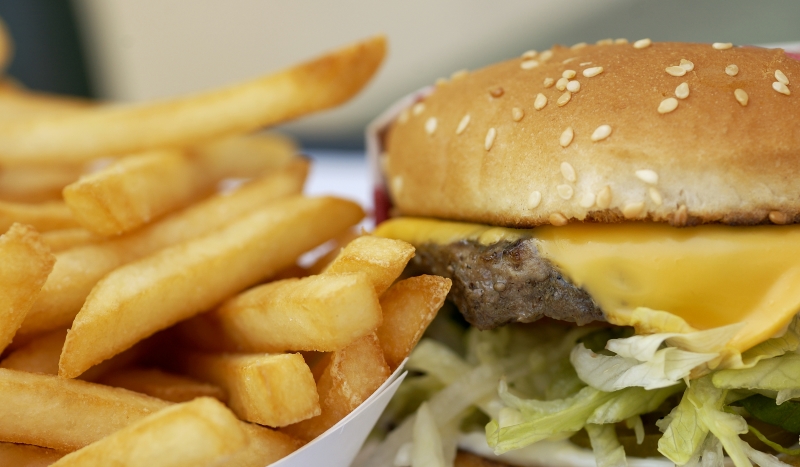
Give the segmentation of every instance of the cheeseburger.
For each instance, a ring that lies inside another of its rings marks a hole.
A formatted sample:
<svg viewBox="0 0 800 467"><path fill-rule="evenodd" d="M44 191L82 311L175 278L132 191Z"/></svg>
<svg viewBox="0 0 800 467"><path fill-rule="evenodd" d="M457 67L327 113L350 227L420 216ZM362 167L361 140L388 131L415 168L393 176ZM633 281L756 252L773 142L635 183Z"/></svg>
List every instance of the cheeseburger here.
<svg viewBox="0 0 800 467"><path fill-rule="evenodd" d="M781 465L795 457L800 426L800 322L800 122L800 97L792 85L800 80L800 62L782 50L732 46L728 43L694 44L618 40L525 52L521 57L443 80L401 111L382 135L384 145L380 163L394 217L379 225L375 234L409 241L418 251L408 273L435 273L453 279L450 301L471 327L453 339L453 323L433 326L452 345L425 339L409 360L410 378L390 414L400 426L372 453L373 466L387 461L396 465L451 464L457 447L520 465L663 465L722 465L725 456L737 466ZM401 415L419 407L415 416Z"/></svg>

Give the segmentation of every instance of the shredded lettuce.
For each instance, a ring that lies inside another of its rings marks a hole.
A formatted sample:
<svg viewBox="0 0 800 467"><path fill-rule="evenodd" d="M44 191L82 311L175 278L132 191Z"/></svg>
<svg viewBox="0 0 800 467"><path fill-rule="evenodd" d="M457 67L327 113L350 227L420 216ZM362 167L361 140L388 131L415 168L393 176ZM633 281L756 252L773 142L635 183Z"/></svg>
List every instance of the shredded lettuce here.
<svg viewBox="0 0 800 467"><path fill-rule="evenodd" d="M411 467L445 467L445 462L441 436L435 420L427 402L424 402L417 411L416 418L413 427L411 455Z"/></svg>
<svg viewBox="0 0 800 467"><path fill-rule="evenodd" d="M614 398L599 406L587 420L587 423L598 424L608 424L624 421L642 414L646 414L654 411L670 396L684 390L684 384L653 390L646 390L642 388L634 387L618 392Z"/></svg>
<svg viewBox="0 0 800 467"><path fill-rule="evenodd" d="M756 418L772 425L778 426L791 433L800 434L800 403L796 402L786 402L778 406L775 400L758 394L756 394L736 402L743 407L752 415Z"/></svg>
<svg viewBox="0 0 800 467"><path fill-rule="evenodd" d="M762 389L779 391L796 389L800 388L800 354L786 354L781 356L762 360L749 368L731 370L731 369L714 372L713 379L714 385L720 388L731 389Z"/></svg>
<svg viewBox="0 0 800 467"><path fill-rule="evenodd" d="M708 434L701 448L685 466L686 467L724 467L723 447L718 438L712 434Z"/></svg>
<svg viewBox="0 0 800 467"><path fill-rule="evenodd" d="M787 327L785 331L781 336L769 339L742 353L730 352L721 364L719 368L726 369L745 369L754 367L760 361L777 357L788 353L797 351L800 346L800 314L794 317Z"/></svg>
<svg viewBox="0 0 800 467"><path fill-rule="evenodd" d="M589 436L592 448L595 455L597 467L616 467L627 466L627 462L623 446L618 441L614 425L602 424L587 424L585 428Z"/></svg>
<svg viewBox="0 0 800 467"><path fill-rule="evenodd" d="M472 367L455 352L443 344L425 337L419 342L411 355L406 365L406 369L419 371L434 377L442 383L446 385L451 383L460 376L469 371Z"/></svg>
<svg viewBox="0 0 800 467"><path fill-rule="evenodd" d="M664 311L655 310L644 307L637 307L631 314L627 322L621 324L633 326L636 330L637 334L653 334L661 332L676 333L689 333L698 331L684 320L675 314Z"/></svg>
<svg viewBox="0 0 800 467"><path fill-rule="evenodd" d="M635 415L624 420L628 429L633 429L636 437L637 444L641 445L643 442L645 437L645 433L644 426L642 418L639 415Z"/></svg>

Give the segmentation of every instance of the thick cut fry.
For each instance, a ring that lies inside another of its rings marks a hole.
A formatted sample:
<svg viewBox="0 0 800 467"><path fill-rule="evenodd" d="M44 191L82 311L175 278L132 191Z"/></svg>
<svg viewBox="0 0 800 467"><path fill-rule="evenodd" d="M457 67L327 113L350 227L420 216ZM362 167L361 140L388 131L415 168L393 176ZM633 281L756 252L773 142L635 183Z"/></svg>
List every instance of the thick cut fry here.
<svg viewBox="0 0 800 467"><path fill-rule="evenodd" d="M201 167L202 172L212 174L214 178L233 177L250 177L257 176L268 170L272 170L284 167L296 156L298 149L294 141L287 137L276 133L256 134L225 138L201 145L193 147L188 151Z"/></svg>
<svg viewBox="0 0 800 467"><path fill-rule="evenodd" d="M308 267L308 275L315 275L322 274L338 255L344 247L357 238L359 238L362 234L360 230L364 230L353 228L343 233L332 240L333 244L331 250L315 260L313 264Z"/></svg>
<svg viewBox="0 0 800 467"><path fill-rule="evenodd" d="M65 456L53 465L59 467L76 467L94 465L117 465L129 467L194 467L222 465L238 451L244 449L248 442L248 437L233 414L220 402L211 398L201 398L193 401L175 405L141 419L99 441Z"/></svg>
<svg viewBox="0 0 800 467"><path fill-rule="evenodd" d="M45 284L40 295L20 329L19 334L34 334L70 325L95 284L109 272L122 265L143 257L168 246L200 236L224 226L233 220L257 209L272 201L300 192L308 169L307 162L297 162L278 172L244 185L232 193L216 195L185 210L174 214L158 222L116 239L98 244L79 247L58 253L55 267Z"/></svg>
<svg viewBox="0 0 800 467"><path fill-rule="evenodd" d="M39 203L47 201L60 201L62 197L62 191L65 186L76 181L85 170L82 165L57 165L59 166L36 167L25 166L15 167L0 167L0 200L24 203ZM0 115L2 115L2 99L0 99Z"/></svg>
<svg viewBox="0 0 800 467"><path fill-rule="evenodd" d="M452 284L450 279L429 275L425 275L406 279L395 284L381 296L380 301L383 312L383 323L378 329L376 333L389 366L393 371L406 358L422 336L425 330L441 308Z"/></svg>
<svg viewBox="0 0 800 467"><path fill-rule="evenodd" d="M322 413L316 417L282 428L284 432L301 439L310 440L326 431L350 413L371 395L391 374L376 336L372 334L359 339L344 349L333 353L327 366L317 384Z"/></svg>
<svg viewBox="0 0 800 467"><path fill-rule="evenodd" d="M0 127L0 163L5 165L76 161L84 161L100 156L128 154L164 147L179 147L234 134L247 132L286 121L340 104L354 95L367 83L383 60L386 46L384 37L375 37L281 72L235 86L190 97L146 105L114 106L99 106L69 118L40 119L9 123Z"/></svg>
<svg viewBox="0 0 800 467"><path fill-rule="evenodd" d="M0 237L0 355L10 343L39 294L55 263L55 257L42 242L38 233L27 225L13 224L9 230Z"/></svg>
<svg viewBox="0 0 800 467"><path fill-rule="evenodd" d="M5 231L15 222L32 226L39 231L47 231L68 228L77 227L78 225L72 214L66 204L60 201L54 201L34 204L28 203L20 203L0 201L0 231Z"/></svg>
<svg viewBox="0 0 800 467"><path fill-rule="evenodd" d="M0 465L12 467L45 467L50 465L65 455L65 453L46 448L29 445L8 443L0 442Z"/></svg>
<svg viewBox="0 0 800 467"><path fill-rule="evenodd" d="M313 375L300 354L214 354L194 352L178 352L171 364L175 370L217 385L225 389L228 394L228 405L243 420L274 427L285 426L320 414L319 400Z"/></svg>
<svg viewBox="0 0 800 467"><path fill-rule="evenodd" d="M231 342L232 350L256 352L309 351L334 351L344 348L358 338L371 333L380 325L382 315L379 303L369 278L363 272L346 274L313 276L300 279L290 279L269 283L252 289L225 302L220 308L181 325L183 334L189 336L197 328L215 328L221 343Z"/></svg>
<svg viewBox="0 0 800 467"><path fill-rule="evenodd" d="M126 157L99 171L84 176L64 189L63 196L76 221L85 228L99 235L108 236L127 232L188 204L195 199L209 192L213 183L206 183L196 167L181 150L158 150Z"/></svg>
<svg viewBox="0 0 800 467"><path fill-rule="evenodd" d="M227 465L238 467L262 467L270 464L288 455L303 446L304 442L295 438L280 432L256 425L243 422L240 424L249 437L249 446L244 450L238 452L228 461Z"/></svg>
<svg viewBox="0 0 800 467"><path fill-rule="evenodd" d="M130 390L171 402L186 402L201 397L211 397L224 402L227 398L224 390L216 385L204 383L184 376L169 373L153 368L129 368L114 371L99 377L96 381L101 384Z"/></svg>
<svg viewBox="0 0 800 467"><path fill-rule="evenodd" d="M377 295L381 295L399 277L408 262L414 255L415 248L410 244L401 240L397 240L368 236L363 236L355 239L347 245L324 272L328 274L361 271L367 273L374 286Z"/></svg>
<svg viewBox="0 0 800 467"><path fill-rule="evenodd" d="M196 239L171 247L131 264L119 268L102 279L92 291L69 331L59 365L59 376L76 377L92 366L128 348L143 338L212 307L226 298L272 275L295 262L298 256L358 222L364 216L361 208L353 202L332 198L311 198L296 197L276 202L235 221L226 227Z"/></svg>
<svg viewBox="0 0 800 467"><path fill-rule="evenodd" d="M104 239L83 228L71 228L49 231L41 234L41 238L44 243L49 246L50 250L55 253L80 246L98 243Z"/></svg>

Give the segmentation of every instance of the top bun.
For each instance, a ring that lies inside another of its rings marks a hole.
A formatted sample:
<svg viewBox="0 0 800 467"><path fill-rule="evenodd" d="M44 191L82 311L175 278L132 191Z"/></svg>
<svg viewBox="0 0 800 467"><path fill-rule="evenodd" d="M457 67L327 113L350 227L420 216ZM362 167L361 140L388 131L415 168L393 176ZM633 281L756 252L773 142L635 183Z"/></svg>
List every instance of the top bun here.
<svg viewBox="0 0 800 467"><path fill-rule="evenodd" d="M708 223L747 224L800 222L800 97L792 85L800 82L800 62L789 57L781 50L713 44L655 43L645 42L559 47L539 54L531 51L518 58L469 73L456 73L449 82L440 82L429 96L401 114L387 133L385 169L391 196L400 213L515 227L531 227L544 224L562 225L572 221L617 222L627 220L647 220L681 226Z"/></svg>

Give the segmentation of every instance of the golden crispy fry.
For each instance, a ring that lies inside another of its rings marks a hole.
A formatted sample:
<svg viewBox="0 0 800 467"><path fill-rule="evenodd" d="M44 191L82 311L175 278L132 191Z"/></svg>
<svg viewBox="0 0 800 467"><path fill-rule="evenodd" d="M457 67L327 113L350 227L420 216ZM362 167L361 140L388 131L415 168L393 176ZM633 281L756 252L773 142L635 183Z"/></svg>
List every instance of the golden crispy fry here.
<svg viewBox="0 0 800 467"><path fill-rule="evenodd" d="M62 229L41 233L41 239L44 244L48 245L51 251L55 253L79 246L93 244L101 242L103 238L83 228L72 228L68 229Z"/></svg>
<svg viewBox="0 0 800 467"><path fill-rule="evenodd" d="M54 201L34 204L28 203L17 203L0 201L0 231L5 231L15 222L32 226L39 231L47 231L68 228L77 227L78 225L69 209L65 203L58 201Z"/></svg>
<svg viewBox="0 0 800 467"><path fill-rule="evenodd" d="M303 446L304 443L300 440L280 432L256 425L242 422L241 426L248 435L249 439L249 446L244 450L238 452L228 461L227 465L239 467L262 467L270 464L288 455Z"/></svg>
<svg viewBox="0 0 800 467"><path fill-rule="evenodd" d="M29 445L0 442L0 465L4 466L23 467L45 467L50 465L65 455L65 453L46 448Z"/></svg>
<svg viewBox="0 0 800 467"><path fill-rule="evenodd" d="M88 230L103 236L117 235L134 229L188 204L211 190L213 183L208 183L192 162L181 150L159 150L125 157L103 169L84 176L64 189L63 196L78 223Z"/></svg>
<svg viewBox="0 0 800 467"><path fill-rule="evenodd" d="M310 440L321 434L341 420L371 395L391 374L390 370L384 359L377 337L372 334L359 339L344 349L333 353L327 366L317 384L322 412L319 416L280 429L285 432L300 439Z"/></svg>
<svg viewBox="0 0 800 467"><path fill-rule="evenodd" d="M367 273L374 286L376 294L381 295L399 277L408 262L414 255L415 248L410 244L404 241L370 236L363 236L353 240L343 249L325 271L326 274L360 271Z"/></svg>
<svg viewBox="0 0 800 467"><path fill-rule="evenodd" d="M188 151L204 173L212 174L212 178L237 177L251 177L261 175L264 171L277 169L285 166L296 156L298 149L295 143L290 138L274 133L231 137L213 141L209 143L193 147Z"/></svg>
<svg viewBox="0 0 800 467"><path fill-rule="evenodd" d="M131 264L119 268L102 279L92 291L69 331L59 364L59 376L75 378L92 366L130 347L141 339L210 308L223 300L294 263L298 256L358 222L364 215L358 204L334 198L311 198L295 197L279 201L234 221L225 227L202 237L171 247Z"/></svg>
<svg viewBox="0 0 800 467"><path fill-rule="evenodd" d="M441 308L452 284L452 280L436 276L425 275L406 279L395 284L381 296L380 301L383 312L383 323L376 332L389 367L393 370L406 358L422 336L425 330Z"/></svg>
<svg viewBox="0 0 800 467"><path fill-rule="evenodd" d="M184 146L228 135L247 132L331 107L347 100L360 90L373 75L382 61L386 47L384 37L376 37L339 50L314 60L284 71L235 86L188 97L146 105L116 106L99 106L70 118L40 119L9 123L0 127L0 161L3 165L83 161L102 156L134 153L157 148Z"/></svg>
<svg viewBox="0 0 800 467"><path fill-rule="evenodd" d="M178 352L169 363L175 370L205 381L216 384L225 389L228 395L228 404L240 419L268 426L279 427L307 419L320 413L319 399L314 379L302 356L298 354L216 354L193 352Z"/></svg>
<svg viewBox="0 0 800 467"><path fill-rule="evenodd" d="M19 334L33 334L70 325L94 285L109 272L122 265L143 257L168 246L200 236L226 225L234 219L257 209L274 200L301 192L307 170L307 162L297 162L275 173L246 184L230 194L215 195L183 211L174 214L158 222L116 239L93 245L87 245L58 253L55 267L45 284L39 298L29 313L20 330Z"/></svg>
<svg viewBox="0 0 800 467"><path fill-rule="evenodd" d="M35 167L26 166L14 167L0 167L0 200L23 203L39 203L47 201L60 201L62 197L62 191L65 186L77 180L84 171L84 167L80 165L57 165L59 166ZM2 114L2 99L0 99L0 114Z"/></svg>
<svg viewBox="0 0 800 467"><path fill-rule="evenodd" d="M147 415L167 407L170 403L122 389L113 388L77 380L71 380L48 375L41 375L0 368L0 420L14 420L14 423L0 423L0 441L30 444L66 451L78 449L102 438Z"/></svg>
<svg viewBox="0 0 800 467"><path fill-rule="evenodd" d="M6 80L0 82L0 122L6 122L17 121L34 118L69 117L85 111L96 104L90 100L69 96L29 91L19 87Z"/></svg>
<svg viewBox="0 0 800 467"><path fill-rule="evenodd" d="M233 414L220 402L211 398L200 398L193 401L175 405L141 419L99 441L67 455L52 465L61 467L99 465L117 465L129 467L196 467L221 465L239 450L244 449L248 442L248 437Z"/></svg>
<svg viewBox="0 0 800 467"><path fill-rule="evenodd" d="M101 384L127 389L171 402L186 402L199 397L211 397L224 402L227 398L224 390L218 386L201 382L184 376L169 373L153 368L146 369L142 368L128 368L114 371L103 375L95 381Z"/></svg>
<svg viewBox="0 0 800 467"><path fill-rule="evenodd" d="M0 355L10 343L39 294L55 263L55 257L41 241L39 234L31 227L14 223L9 230L0 237Z"/></svg>
<svg viewBox="0 0 800 467"><path fill-rule="evenodd" d="M193 327L214 327L222 342L231 342L235 350L252 352L311 351L332 351L344 348L356 339L372 332L380 325L382 315L379 303L369 278L363 273L312 276L299 279L290 279L269 283L252 289L227 301L217 310L195 319L204 323L194 324L190 322L185 324L184 336L190 334Z"/></svg>

